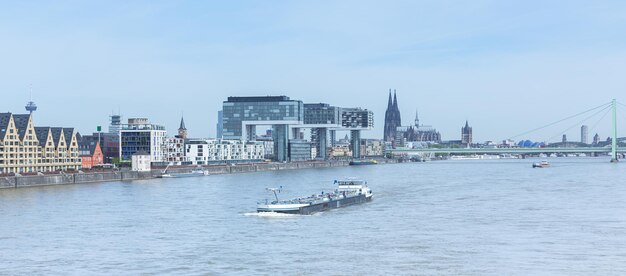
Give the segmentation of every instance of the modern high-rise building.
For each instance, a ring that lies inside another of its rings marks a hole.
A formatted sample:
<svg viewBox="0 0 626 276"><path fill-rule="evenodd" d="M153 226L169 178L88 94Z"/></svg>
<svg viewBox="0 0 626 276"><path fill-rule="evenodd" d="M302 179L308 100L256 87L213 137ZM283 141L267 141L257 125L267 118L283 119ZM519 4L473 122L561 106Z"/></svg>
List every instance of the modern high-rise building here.
<svg viewBox="0 0 626 276"><path fill-rule="evenodd" d="M472 135L472 127L470 127L467 120L465 126L461 128L462 135L461 140L461 144L466 145L468 146L472 144L473 139Z"/></svg>
<svg viewBox="0 0 626 276"><path fill-rule="evenodd" d="M218 139L222 139L223 137L223 112L224 111L220 110L218 112L216 128L216 138Z"/></svg>
<svg viewBox="0 0 626 276"><path fill-rule="evenodd" d="M393 101L392 102L391 89L389 91L389 96L387 109L385 115L384 131L384 135L383 140L386 142L394 142L396 135L396 129L401 126L401 116L398 107L396 92L394 89Z"/></svg>
<svg viewBox="0 0 626 276"><path fill-rule="evenodd" d="M121 129L121 115L111 115L110 118L109 133L119 134L119 132Z"/></svg>
<svg viewBox="0 0 626 276"><path fill-rule="evenodd" d="M316 103L314 104L304 104L304 124L311 129L311 141L315 146L316 157L320 159L327 159L328 145L328 132L341 127L341 108L332 106L324 103Z"/></svg>
<svg viewBox="0 0 626 276"><path fill-rule="evenodd" d="M302 101L296 100L292 100L286 96L265 96L263 97L228 97L227 101L223 101L223 138L229 140L238 139L250 141L256 140L256 125L271 125L274 144L275 149L274 154L276 161L288 161L288 144L291 125L302 125L304 120L304 109Z"/></svg>
<svg viewBox="0 0 626 276"><path fill-rule="evenodd" d="M150 154L150 158L151 162L160 162L165 161L165 157L163 147L165 145L166 131L164 126L153 124L150 123L147 118L128 118L128 124L123 124L120 131L120 153L119 157L123 160L131 160L132 155L141 151Z"/></svg>
<svg viewBox="0 0 626 276"><path fill-rule="evenodd" d="M588 126L586 125L582 125L581 128L581 143L586 144L588 144Z"/></svg>
<svg viewBox="0 0 626 276"><path fill-rule="evenodd" d="M342 119L341 123L342 129L350 130L351 135L350 140L350 147L352 151L352 158L361 158L361 130L368 130L372 129L374 125L373 112L366 109L356 108L341 108L341 115Z"/></svg>

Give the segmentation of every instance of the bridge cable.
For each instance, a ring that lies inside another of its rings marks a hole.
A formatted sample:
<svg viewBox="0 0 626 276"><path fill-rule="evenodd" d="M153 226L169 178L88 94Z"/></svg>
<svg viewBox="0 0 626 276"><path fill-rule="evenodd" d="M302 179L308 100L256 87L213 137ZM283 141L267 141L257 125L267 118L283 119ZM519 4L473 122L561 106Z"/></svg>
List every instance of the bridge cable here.
<svg viewBox="0 0 626 276"><path fill-rule="evenodd" d="M538 128L533 129L517 135L510 137L509 139L517 138L518 137L543 129L554 125L570 119L592 111L601 108L606 108L606 107L611 105L611 103L604 103L604 104L576 114L565 118L554 122L543 126Z"/></svg>
<svg viewBox="0 0 626 276"><path fill-rule="evenodd" d="M580 126L582 123L606 110L610 110L611 106L609 105L604 108L593 114L576 123L559 133L554 136L549 138L546 142L550 142L555 138L561 135L574 128L575 127Z"/></svg>
<svg viewBox="0 0 626 276"><path fill-rule="evenodd" d="M612 109L607 109L603 116L592 126L593 127L589 129L590 134L591 133L593 133L593 132L598 125L608 114L611 110Z"/></svg>

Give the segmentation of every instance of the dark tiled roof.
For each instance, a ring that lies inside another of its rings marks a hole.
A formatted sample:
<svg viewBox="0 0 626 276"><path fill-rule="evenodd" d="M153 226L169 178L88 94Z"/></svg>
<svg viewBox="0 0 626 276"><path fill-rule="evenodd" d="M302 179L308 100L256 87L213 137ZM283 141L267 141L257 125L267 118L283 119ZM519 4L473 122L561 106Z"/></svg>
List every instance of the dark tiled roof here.
<svg viewBox="0 0 626 276"><path fill-rule="evenodd" d="M72 133L73 134L75 130L74 128L63 128L64 136L65 136L66 144L67 148L69 148L71 144Z"/></svg>
<svg viewBox="0 0 626 276"><path fill-rule="evenodd" d="M91 157L92 156L96 148L96 146L98 142L98 138L92 135L87 135L83 136L79 134L77 134L77 138L79 149L79 150L83 156L85 152L89 151Z"/></svg>
<svg viewBox="0 0 626 276"><path fill-rule="evenodd" d="M91 156L93 156L97 147L97 145L100 143L98 142L94 143L89 145L89 151Z"/></svg>
<svg viewBox="0 0 626 276"><path fill-rule="evenodd" d="M59 146L60 136L62 135L63 129L59 127L52 127L50 128L52 132L54 146L57 147Z"/></svg>
<svg viewBox="0 0 626 276"><path fill-rule="evenodd" d="M31 115L29 114L14 114L13 117L19 136L19 140L23 140L26 133L26 128L27 130L29 120Z"/></svg>
<svg viewBox="0 0 626 276"><path fill-rule="evenodd" d="M39 141L39 145L43 147L44 147L47 141L48 136L50 129L50 127L35 127L35 131L37 138Z"/></svg>
<svg viewBox="0 0 626 276"><path fill-rule="evenodd" d="M0 139L4 139L4 137L6 133L8 125L9 122L12 114L10 113L0 113Z"/></svg>

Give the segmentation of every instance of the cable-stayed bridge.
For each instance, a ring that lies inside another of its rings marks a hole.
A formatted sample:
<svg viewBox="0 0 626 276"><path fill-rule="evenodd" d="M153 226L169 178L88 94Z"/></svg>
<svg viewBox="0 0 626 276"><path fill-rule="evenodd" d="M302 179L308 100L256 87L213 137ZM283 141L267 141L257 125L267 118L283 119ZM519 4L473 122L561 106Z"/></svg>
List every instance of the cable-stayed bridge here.
<svg viewBox="0 0 626 276"><path fill-rule="evenodd" d="M618 104L625 107L626 105L620 103L613 99L612 101L579 113L520 134L510 137L515 138L547 128L568 120L587 115L583 120L578 121L563 132L567 131L578 126L585 121L595 116L605 112L600 121L609 113L612 113L612 119L611 144L603 147L596 146L588 147L516 147L494 148L416 148L410 149L404 148L388 149L386 152L396 156L402 155L406 156L431 154L511 154L526 155L530 154L573 153L598 154L610 153L613 162L617 161L618 157L618 153L626 153L626 147L618 148L617 125L617 110ZM598 124L599 120L594 126Z"/></svg>

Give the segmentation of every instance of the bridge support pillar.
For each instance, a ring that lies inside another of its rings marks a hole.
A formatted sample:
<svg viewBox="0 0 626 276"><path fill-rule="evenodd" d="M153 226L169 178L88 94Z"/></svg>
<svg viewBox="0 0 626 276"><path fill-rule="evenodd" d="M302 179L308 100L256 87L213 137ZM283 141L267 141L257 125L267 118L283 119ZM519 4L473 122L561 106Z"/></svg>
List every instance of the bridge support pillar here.
<svg viewBox="0 0 626 276"><path fill-rule="evenodd" d="M617 150L617 131L616 110L617 107L616 104L616 99L613 99L612 102L612 147L611 158L611 162L616 162L618 161Z"/></svg>
<svg viewBox="0 0 626 276"><path fill-rule="evenodd" d="M355 160L361 157L360 145L361 143L361 135L360 130L351 130L351 144L352 156Z"/></svg>

